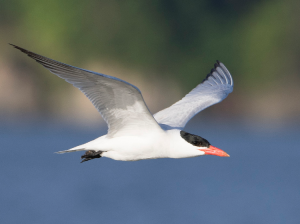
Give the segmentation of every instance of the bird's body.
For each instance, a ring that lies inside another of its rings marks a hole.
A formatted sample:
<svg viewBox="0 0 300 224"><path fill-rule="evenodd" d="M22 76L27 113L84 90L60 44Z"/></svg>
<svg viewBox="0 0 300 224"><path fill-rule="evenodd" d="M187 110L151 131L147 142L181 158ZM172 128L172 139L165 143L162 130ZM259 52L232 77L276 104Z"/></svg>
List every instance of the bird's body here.
<svg viewBox="0 0 300 224"><path fill-rule="evenodd" d="M81 151L82 149L87 150L102 151L101 156L110 158L115 160L132 161L140 160L145 159L170 158L182 158L193 157L197 156L204 155L204 152L195 149L199 149L199 147L196 147L191 144L187 144L183 138L178 138L180 135L180 130L176 129L172 129L167 131L155 132L150 132L137 136L121 136L113 138L110 138L105 135L98 138L92 141L69 150L67 151Z"/></svg>
<svg viewBox="0 0 300 224"><path fill-rule="evenodd" d="M168 158L183 158L199 156L209 154L209 155L228 156L225 152L213 146L204 138L182 131L188 121L199 112L204 109L223 100L233 90L233 80L227 68L221 63L217 62L214 69L207 75L206 79L195 88L181 100L169 107L153 115L149 111L138 88L120 79L91 71L68 65L45 57L13 45L15 47L34 59L55 74L81 90L90 100L98 110L108 125L108 133L92 141L68 150L57 152L62 153L78 151L85 151L86 153L82 156L83 162L95 158L106 157L117 160L132 161L145 159Z"/></svg>

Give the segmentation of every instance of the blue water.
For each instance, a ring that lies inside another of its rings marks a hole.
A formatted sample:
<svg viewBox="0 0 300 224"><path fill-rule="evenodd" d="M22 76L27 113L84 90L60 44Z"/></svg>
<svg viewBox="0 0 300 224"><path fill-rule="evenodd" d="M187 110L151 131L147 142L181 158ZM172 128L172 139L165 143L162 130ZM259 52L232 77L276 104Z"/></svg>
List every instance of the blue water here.
<svg viewBox="0 0 300 224"><path fill-rule="evenodd" d="M221 148L232 156L228 158L207 156L185 159L163 159L132 162L124 162L103 158L80 164L80 152L58 155L53 152L67 149L91 140L105 133L106 128L92 129L60 124L51 124L3 125L0 129L0 144L1 148L0 165L0 223L41 223L45 224L62 223L80 224L85 223L129 223L133 224L168 223L177 224L181 223L230 224L300 223L300 155L299 144L300 128L289 127L273 130L265 130L238 124L200 124L188 125L185 130L206 138L215 146ZM199 126L206 129L200 131Z"/></svg>

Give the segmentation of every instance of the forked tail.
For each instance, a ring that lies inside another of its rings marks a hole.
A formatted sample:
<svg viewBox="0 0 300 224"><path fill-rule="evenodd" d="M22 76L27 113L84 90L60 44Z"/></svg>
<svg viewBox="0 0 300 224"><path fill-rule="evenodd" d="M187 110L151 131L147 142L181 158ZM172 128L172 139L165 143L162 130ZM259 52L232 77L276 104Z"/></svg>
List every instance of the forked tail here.
<svg viewBox="0 0 300 224"><path fill-rule="evenodd" d="M54 153L60 154L72 152L79 151L83 151L87 149L83 146L85 145L81 145L70 149L56 152Z"/></svg>

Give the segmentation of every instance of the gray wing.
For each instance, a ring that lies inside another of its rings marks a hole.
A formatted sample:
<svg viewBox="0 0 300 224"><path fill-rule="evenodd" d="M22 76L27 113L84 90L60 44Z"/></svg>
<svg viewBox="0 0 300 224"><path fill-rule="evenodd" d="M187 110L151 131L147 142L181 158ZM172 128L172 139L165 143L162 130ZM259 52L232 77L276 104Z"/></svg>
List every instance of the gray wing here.
<svg viewBox="0 0 300 224"><path fill-rule="evenodd" d="M113 137L124 135L135 135L155 129L161 129L149 111L138 88L120 79L102 74L68 65L48 58L34 53L14 45L13 46L26 54L48 69L54 74L72 84L83 92L98 110L108 125L108 136Z"/></svg>
<svg viewBox="0 0 300 224"><path fill-rule="evenodd" d="M224 65L218 61L217 62L214 69L207 75L206 79L189 93L182 99L171 106L153 115L158 123L162 125L162 127L167 128L174 128L183 129L188 121L199 112L212 105L220 102L227 97L228 94L232 92L233 88L233 81L230 73Z"/></svg>

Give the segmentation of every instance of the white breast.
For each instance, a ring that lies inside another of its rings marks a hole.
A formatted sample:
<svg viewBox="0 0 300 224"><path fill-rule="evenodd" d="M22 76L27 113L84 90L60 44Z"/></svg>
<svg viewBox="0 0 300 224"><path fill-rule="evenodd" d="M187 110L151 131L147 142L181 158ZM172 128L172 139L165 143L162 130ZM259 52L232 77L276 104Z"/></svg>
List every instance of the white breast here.
<svg viewBox="0 0 300 224"><path fill-rule="evenodd" d="M99 141L94 146L90 145L91 149L95 150L99 150L103 151L102 156L117 160L132 161L144 159L167 158L182 158L199 156L205 154L197 149L198 148L185 141L180 135L180 130L169 130L159 133L153 133L152 135L142 136L125 136L113 138L106 138L101 140L101 144Z"/></svg>

